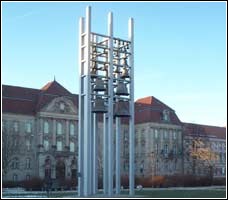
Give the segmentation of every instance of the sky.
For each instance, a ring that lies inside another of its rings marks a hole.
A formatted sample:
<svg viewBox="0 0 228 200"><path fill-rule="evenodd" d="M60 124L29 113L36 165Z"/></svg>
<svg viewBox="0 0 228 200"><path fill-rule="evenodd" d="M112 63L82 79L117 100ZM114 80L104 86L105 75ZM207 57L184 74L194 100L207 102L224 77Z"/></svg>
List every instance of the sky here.
<svg viewBox="0 0 228 200"><path fill-rule="evenodd" d="M227 78L226 74L227 70L227 29L226 25L227 15L227 2L95 2L63 2L2 2L1 57L1 72L2 84L40 89L47 83L55 79L69 91L77 94L79 90L78 47L79 17L85 17L86 7L90 5L92 9L92 32L108 35L107 29L108 13L113 11L114 29L114 37L128 39L128 21L130 17L134 18L134 37L135 100L148 96L154 96L174 110L182 122L222 126L226 126L227 116L227 94L226 90Z"/></svg>

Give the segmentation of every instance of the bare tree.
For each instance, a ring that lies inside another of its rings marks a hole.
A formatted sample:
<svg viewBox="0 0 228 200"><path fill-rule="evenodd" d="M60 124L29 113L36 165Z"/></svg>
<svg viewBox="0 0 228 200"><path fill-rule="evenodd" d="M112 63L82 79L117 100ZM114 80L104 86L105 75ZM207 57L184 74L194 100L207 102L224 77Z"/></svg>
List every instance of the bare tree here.
<svg viewBox="0 0 228 200"><path fill-rule="evenodd" d="M10 165L13 159L14 159L14 155L16 155L19 151L19 146L20 141L19 136L11 134L10 135L8 131L3 130L2 135L2 164L3 176L6 175L9 170Z"/></svg>

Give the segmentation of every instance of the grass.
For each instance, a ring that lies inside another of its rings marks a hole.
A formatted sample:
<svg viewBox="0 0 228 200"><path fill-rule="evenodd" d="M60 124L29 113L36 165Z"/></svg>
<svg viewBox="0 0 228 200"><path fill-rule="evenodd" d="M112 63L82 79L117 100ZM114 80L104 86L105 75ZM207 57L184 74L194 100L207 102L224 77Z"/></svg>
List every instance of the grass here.
<svg viewBox="0 0 228 200"><path fill-rule="evenodd" d="M149 190L140 191L136 191L136 195L138 195L143 198L225 198L226 196L226 191L224 190L155 190L157 191Z"/></svg>
<svg viewBox="0 0 228 200"><path fill-rule="evenodd" d="M184 190L186 189L178 190L179 189L171 190L158 190L148 189L139 191L135 190L135 196L132 196L132 198L226 198L226 191L224 188L219 190L213 189L199 189L193 190L195 189L189 190ZM67 197L72 198L76 198L78 197L76 193L76 191L71 191L65 192L67 191L58 192L54 192L54 191L50 193L49 198L62 198ZM3 197L7 197L26 198L37 195L37 198L47 198L46 193L42 192L36 194L28 192L29 193L23 194L5 194L5 196L3 192ZM123 191L118 197L116 196L112 196L116 198L130 198L127 191ZM104 198L108 198L99 193L97 197Z"/></svg>

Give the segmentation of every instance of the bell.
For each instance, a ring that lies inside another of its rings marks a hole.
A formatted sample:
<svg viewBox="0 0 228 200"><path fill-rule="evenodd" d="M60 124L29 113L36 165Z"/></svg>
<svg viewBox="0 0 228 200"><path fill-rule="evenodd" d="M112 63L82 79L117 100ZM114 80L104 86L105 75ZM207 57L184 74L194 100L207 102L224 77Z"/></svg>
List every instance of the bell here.
<svg viewBox="0 0 228 200"><path fill-rule="evenodd" d="M95 100L95 101L94 105L92 109L92 112L95 113L106 113L107 112L107 108L104 104L104 99L103 99L99 97Z"/></svg>
<svg viewBox="0 0 228 200"><path fill-rule="evenodd" d="M130 77L128 71L129 70L125 67L124 66L122 73L121 74L121 78L125 79L123 78L129 78Z"/></svg>
<svg viewBox="0 0 228 200"><path fill-rule="evenodd" d="M123 101L118 101L120 102L116 102L115 107L115 111L114 113L115 117L128 117L130 116L129 109L129 102Z"/></svg>
<svg viewBox="0 0 228 200"><path fill-rule="evenodd" d="M126 86L127 85L122 82L119 82L116 89L116 95L121 95L128 96L129 95L128 90Z"/></svg>
<svg viewBox="0 0 228 200"><path fill-rule="evenodd" d="M97 68L98 70L96 62L94 62L92 67L90 71L90 74L91 78L96 78L97 76Z"/></svg>
<svg viewBox="0 0 228 200"><path fill-rule="evenodd" d="M97 79L95 83L94 91L105 91L106 90L105 85L103 80L99 79Z"/></svg>

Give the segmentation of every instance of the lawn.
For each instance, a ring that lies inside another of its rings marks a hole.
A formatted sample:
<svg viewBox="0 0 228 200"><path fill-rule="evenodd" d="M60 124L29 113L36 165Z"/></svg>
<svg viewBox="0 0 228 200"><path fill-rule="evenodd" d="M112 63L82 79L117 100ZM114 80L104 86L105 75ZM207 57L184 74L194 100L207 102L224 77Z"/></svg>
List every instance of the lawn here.
<svg viewBox="0 0 228 200"><path fill-rule="evenodd" d="M226 196L226 191L224 190L154 190L156 191L150 190L144 190L140 191L136 191L136 195L141 197L144 198L225 198Z"/></svg>
<svg viewBox="0 0 228 200"><path fill-rule="evenodd" d="M209 189L166 189L155 189L157 190L151 189L144 189L140 191L135 190L135 196L132 196L132 198L221 198L226 198L226 192L225 188L221 189L214 189ZM7 198L47 198L47 193L45 192L27 192L19 194L11 193L7 194L3 192L3 197ZM49 194L49 198L77 198L77 192L75 191L62 191L54 192L54 191ZM128 194L130 194L125 190L118 196L113 195L112 197L115 198L131 198ZM90 197L103 198L108 198L101 193L101 190L98 195Z"/></svg>

